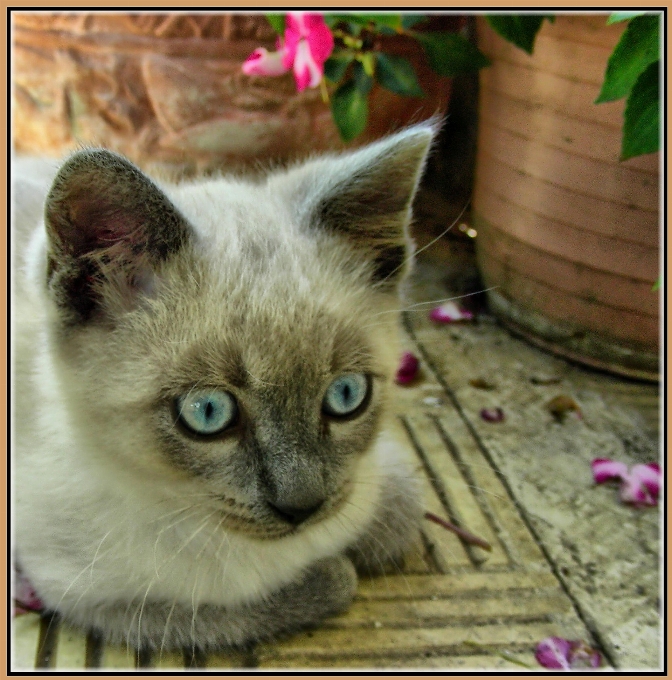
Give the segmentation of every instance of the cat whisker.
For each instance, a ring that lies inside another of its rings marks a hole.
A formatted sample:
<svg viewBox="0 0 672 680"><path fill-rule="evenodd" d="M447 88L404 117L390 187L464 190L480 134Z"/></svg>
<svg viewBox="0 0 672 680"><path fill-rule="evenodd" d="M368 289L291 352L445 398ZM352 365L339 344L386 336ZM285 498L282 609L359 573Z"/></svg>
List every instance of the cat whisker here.
<svg viewBox="0 0 672 680"><path fill-rule="evenodd" d="M403 262L389 273L380 283L384 283L392 276L409 262L413 260L415 257L438 241L443 237L459 222L466 210L470 202L467 202L454 220L442 233L420 249L406 257Z"/></svg>
<svg viewBox="0 0 672 680"><path fill-rule="evenodd" d="M468 297L485 293L498 288L498 285L481 290L454 296L434 300L418 302L404 307L381 311L372 315L371 318L377 317L382 315L393 314L427 312L426 308L418 309L420 307L438 305L448 302L463 299ZM372 328L382 324L368 324L362 327L363 329Z"/></svg>
<svg viewBox="0 0 672 680"><path fill-rule="evenodd" d="M175 599L172 604L167 616L161 641L159 653L160 658L165 647L166 640L168 633L170 622L178 599Z"/></svg>

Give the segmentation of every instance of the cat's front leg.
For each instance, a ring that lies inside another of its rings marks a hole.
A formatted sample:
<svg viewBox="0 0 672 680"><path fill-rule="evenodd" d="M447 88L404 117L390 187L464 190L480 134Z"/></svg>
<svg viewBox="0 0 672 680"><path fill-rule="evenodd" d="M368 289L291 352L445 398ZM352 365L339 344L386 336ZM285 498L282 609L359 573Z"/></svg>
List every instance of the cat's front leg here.
<svg viewBox="0 0 672 680"><path fill-rule="evenodd" d="M390 566L400 570L403 566L404 555L419 538L419 530L423 512L419 487L419 482L410 465L403 461L398 461L383 475L381 482L381 493L372 518L363 534L347 549L346 554L353 562L358 572L368 576L382 573Z"/></svg>
<svg viewBox="0 0 672 680"><path fill-rule="evenodd" d="M351 604L357 585L357 577L352 561L342 556L323 559L310 566L299 579L260 599L243 606L230 608L208 603L201 604L195 609L188 605L149 601L139 605L101 606L96 610L93 623L88 626L98 630L108 642L125 644L138 649L171 650L195 647L208 652L230 648L244 648L256 642L269 641L319 624L326 618L346 610Z"/></svg>

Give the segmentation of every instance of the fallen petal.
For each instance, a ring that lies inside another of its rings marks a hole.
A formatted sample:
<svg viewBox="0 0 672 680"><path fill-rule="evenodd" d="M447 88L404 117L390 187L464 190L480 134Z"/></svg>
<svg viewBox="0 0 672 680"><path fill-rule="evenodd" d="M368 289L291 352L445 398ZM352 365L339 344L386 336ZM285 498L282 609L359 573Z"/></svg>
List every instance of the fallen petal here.
<svg viewBox="0 0 672 680"><path fill-rule="evenodd" d="M403 385L411 383L417 376L419 369L419 361L415 355L410 352L404 352L402 355L395 379L395 383Z"/></svg>
<svg viewBox="0 0 672 680"><path fill-rule="evenodd" d="M559 637L547 637L538 644L535 651L535 657L540 664L546 668L553 669L561 669L566 671L579 669L598 668L601 664L601 656L598 651L588 646L585 642L578 640L569 640Z"/></svg>
<svg viewBox="0 0 672 680"><path fill-rule="evenodd" d="M623 480L627 478L628 474L627 464L607 459L598 458L592 461L591 466L595 483L600 484L613 479L619 479Z"/></svg>
<svg viewBox="0 0 672 680"><path fill-rule="evenodd" d="M480 411L480 415L482 419L488 422L502 422L504 419L504 413L502 409L498 407L494 408L485 408Z"/></svg>
<svg viewBox="0 0 672 680"><path fill-rule="evenodd" d="M657 506L662 480L660 466L656 462L634 465L630 471L625 463L608 459L594 459L591 464L595 482L599 484L612 480L621 480L620 497L623 502L639 506Z"/></svg>
<svg viewBox="0 0 672 680"><path fill-rule="evenodd" d="M658 502L661 475L658 467L656 463L644 465L635 465L629 474L625 477L621 486L620 493L621 500L626 503L630 503L635 505L656 506ZM650 467L652 464L655 468Z"/></svg>
<svg viewBox="0 0 672 680"><path fill-rule="evenodd" d="M570 641L559 637L549 637L538 643L535 652L535 657L539 664L546 668L553 669L572 670L568 658L571 648Z"/></svg>
<svg viewBox="0 0 672 680"><path fill-rule="evenodd" d="M467 310L463 310L458 307L458 305L451 301L449 301L439 306L432 309L429 315L430 319L436 322L443 323L450 323L464 321L471 321L474 317L473 313Z"/></svg>
<svg viewBox="0 0 672 680"><path fill-rule="evenodd" d="M634 465L630 473L631 478L638 480L641 485L645 488L653 500L657 501L660 491L662 481L662 477L660 467L656 462L651 463Z"/></svg>

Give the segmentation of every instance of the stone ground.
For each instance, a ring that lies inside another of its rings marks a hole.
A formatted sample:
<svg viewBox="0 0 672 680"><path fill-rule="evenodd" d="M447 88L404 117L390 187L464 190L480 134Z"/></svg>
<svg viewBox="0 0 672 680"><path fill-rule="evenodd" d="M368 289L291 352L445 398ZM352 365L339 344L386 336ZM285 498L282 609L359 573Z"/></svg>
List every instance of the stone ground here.
<svg viewBox="0 0 672 680"><path fill-rule="evenodd" d="M596 457L614 458L632 464L659 460L659 386L621 379L574 365L545 353L510 335L485 313L480 315L476 324L436 328L423 313L406 316L411 341L419 350L428 370L455 404L503 478L513 499L579 616L612 664L619 669L655 669L661 664L660 513L655 509L637 510L619 503L615 487L593 485L589 462ZM438 300L447 289L436 265L426 264L416 270L416 297ZM559 394L569 396L579 404L584 418L568 417L559 423L545 405ZM480 408L500 406L507 418L498 424L484 422L479 416ZM497 386L491 391L477 390L468 382L479 377ZM559 381L544 386L550 377Z"/></svg>
<svg viewBox="0 0 672 680"><path fill-rule="evenodd" d="M412 386L397 389L396 406L406 443L417 453L417 470L424 483L426 509L451 520L492 544L491 552L467 543L427 520L421 541L402 573L362 581L352 610L314 630L275 645L261 645L247 653L207 657L191 654L135 657L125 649L105 648L93 636L85 637L31 613L15 621L13 664L17 668L45 666L55 670L95 667L108 670L142 666L161 668L354 669L541 670L534 658L534 644L550 634L585 641L601 650L607 667L620 670L649 670L661 668L660 512L656 509L636 509L620 504L615 486L594 486L589 464L594 457L611 457L631 464L659 459L659 386L619 379L567 363L514 338L481 309L474 324L438 326L428 320L425 301L445 298L473 284L473 263L464 244L440 242L420 258L403 321L404 344L422 360L421 376ZM548 411L547 402L561 394L573 398L583 412L581 420L571 413L561 423ZM483 407L502 407L506 418L500 423L485 422L478 414ZM490 384L490 390L470 384L478 378ZM462 300L480 306L478 295Z"/></svg>

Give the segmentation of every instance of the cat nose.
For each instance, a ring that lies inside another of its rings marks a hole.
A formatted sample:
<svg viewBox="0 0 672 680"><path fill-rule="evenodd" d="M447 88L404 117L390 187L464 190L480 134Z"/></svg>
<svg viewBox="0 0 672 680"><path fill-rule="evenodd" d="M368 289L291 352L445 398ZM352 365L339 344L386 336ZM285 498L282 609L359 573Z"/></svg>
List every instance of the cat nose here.
<svg viewBox="0 0 672 680"><path fill-rule="evenodd" d="M285 521L295 526L297 526L302 523L317 512L323 506L323 501L321 501L316 504L309 507L295 507L279 504L268 503L268 504L276 516Z"/></svg>

